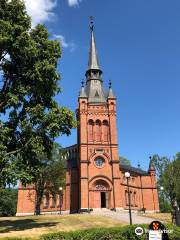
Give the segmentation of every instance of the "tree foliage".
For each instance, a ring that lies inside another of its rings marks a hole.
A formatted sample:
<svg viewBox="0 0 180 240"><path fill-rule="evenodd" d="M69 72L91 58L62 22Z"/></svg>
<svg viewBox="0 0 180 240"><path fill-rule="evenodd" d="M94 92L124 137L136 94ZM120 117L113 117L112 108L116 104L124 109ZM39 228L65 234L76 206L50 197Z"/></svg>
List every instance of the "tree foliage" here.
<svg viewBox="0 0 180 240"><path fill-rule="evenodd" d="M59 186L63 187L65 184L65 163L63 159L63 151L61 147L56 143L55 142L52 152L51 157L48 158L46 154L41 155L43 156L39 156L41 159L41 166L38 166L38 167L35 171L34 175L36 176L34 179L34 186L36 194L36 198L35 202L36 208L36 215L40 214L40 206L42 201L43 195L47 194L51 194L54 198L59 191Z"/></svg>
<svg viewBox="0 0 180 240"><path fill-rule="evenodd" d="M158 187L163 186L164 189L162 193L161 191L161 197L164 197L165 201L169 200L168 201L170 202L172 209L176 201L178 205L180 208L180 183L179 185L180 179L180 153L177 153L175 157L172 160L166 157L161 157L157 155L154 155L152 159L154 163L154 167L155 166L158 179Z"/></svg>
<svg viewBox="0 0 180 240"><path fill-rule="evenodd" d="M58 59L61 55L60 46L59 42L55 40L49 40L49 35L47 29L42 25L38 25L33 29L31 29L31 20L26 11L24 2L20 0L0 0L0 74L1 72L0 81L0 186L4 186L9 183L15 183L16 179L20 177L23 183L31 182L36 177L34 173L40 163L39 156L45 153L50 157L54 139L61 134L70 134L70 129L75 127L74 117L72 112L65 107L60 107L57 103L54 97L60 92L60 88L58 84L60 76L57 70Z"/></svg>
<svg viewBox="0 0 180 240"><path fill-rule="evenodd" d="M16 214L17 200L17 189L5 188L7 189L0 189L0 217L7 216L14 216Z"/></svg>
<svg viewBox="0 0 180 240"><path fill-rule="evenodd" d="M126 159L125 157L119 156L120 166L121 164L124 165L129 165L130 166L131 165L130 160Z"/></svg>

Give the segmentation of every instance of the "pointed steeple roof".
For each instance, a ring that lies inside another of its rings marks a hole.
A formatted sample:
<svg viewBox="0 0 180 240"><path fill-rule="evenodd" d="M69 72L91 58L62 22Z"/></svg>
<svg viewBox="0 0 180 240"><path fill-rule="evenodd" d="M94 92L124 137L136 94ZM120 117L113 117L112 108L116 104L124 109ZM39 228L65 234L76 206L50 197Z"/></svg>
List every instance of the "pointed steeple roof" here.
<svg viewBox="0 0 180 240"><path fill-rule="evenodd" d="M150 172L151 171L155 171L155 169L153 161L151 156L148 158L150 159L148 172L149 171Z"/></svg>
<svg viewBox="0 0 180 240"><path fill-rule="evenodd" d="M89 57L88 66L88 70L92 69L96 70L94 69L100 70L99 63L97 55L95 42L93 29L95 28L92 25L91 27L91 33L90 46Z"/></svg>
<svg viewBox="0 0 180 240"><path fill-rule="evenodd" d="M82 80L81 85L81 92L80 90L79 98L87 98L87 95L85 91L84 84L84 80Z"/></svg>
<svg viewBox="0 0 180 240"><path fill-rule="evenodd" d="M108 100L107 99L104 92L103 86L102 75L102 71L100 68L97 56L95 41L94 34L94 27L92 19L91 18L90 32L91 30L90 41L90 46L89 55L88 68L85 75L86 75L86 88L85 90L88 98L88 102L93 103L104 103Z"/></svg>
<svg viewBox="0 0 180 240"><path fill-rule="evenodd" d="M110 79L109 82L109 89L108 98L115 99L116 98L113 93L112 87L112 83Z"/></svg>

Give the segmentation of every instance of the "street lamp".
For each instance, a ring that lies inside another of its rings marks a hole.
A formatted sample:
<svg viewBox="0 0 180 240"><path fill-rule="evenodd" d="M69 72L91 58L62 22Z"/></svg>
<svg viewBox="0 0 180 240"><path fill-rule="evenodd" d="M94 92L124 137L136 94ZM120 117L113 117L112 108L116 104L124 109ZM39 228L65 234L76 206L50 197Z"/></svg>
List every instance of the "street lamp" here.
<svg viewBox="0 0 180 240"><path fill-rule="evenodd" d="M164 188L165 187L161 186L160 186L159 190L160 188L160 193L162 197L162 207L161 212L163 210L165 201L164 200L164 195L163 190L164 192Z"/></svg>
<svg viewBox="0 0 180 240"><path fill-rule="evenodd" d="M63 192L63 188L61 187L59 187L59 199L60 211L60 215L61 215L62 201Z"/></svg>
<svg viewBox="0 0 180 240"><path fill-rule="evenodd" d="M132 221L131 208L131 201L130 197L129 184L130 173L129 172L125 172L125 176L127 180L128 193L128 197L129 211L130 225L132 225Z"/></svg>

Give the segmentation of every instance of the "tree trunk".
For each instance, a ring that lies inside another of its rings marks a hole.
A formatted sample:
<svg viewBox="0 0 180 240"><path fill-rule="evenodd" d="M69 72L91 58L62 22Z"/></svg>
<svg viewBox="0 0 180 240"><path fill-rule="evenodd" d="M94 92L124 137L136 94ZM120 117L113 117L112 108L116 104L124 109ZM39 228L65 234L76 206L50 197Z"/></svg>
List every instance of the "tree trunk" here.
<svg viewBox="0 0 180 240"><path fill-rule="evenodd" d="M43 197L44 189L43 187L39 187L37 186L35 187L36 193L35 208L35 215L40 215L41 211L40 206L41 206L41 202Z"/></svg>
<svg viewBox="0 0 180 240"><path fill-rule="evenodd" d="M36 201L35 214L36 215L40 215L41 211L40 210L40 203Z"/></svg>

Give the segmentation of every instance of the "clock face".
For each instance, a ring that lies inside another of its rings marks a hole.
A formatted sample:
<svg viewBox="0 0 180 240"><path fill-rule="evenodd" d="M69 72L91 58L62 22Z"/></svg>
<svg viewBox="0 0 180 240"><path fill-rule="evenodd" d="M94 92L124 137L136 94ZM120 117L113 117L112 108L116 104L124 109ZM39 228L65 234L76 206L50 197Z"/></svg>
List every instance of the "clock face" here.
<svg viewBox="0 0 180 240"><path fill-rule="evenodd" d="M104 160L102 157L97 157L95 160L95 165L98 167L102 167L105 161Z"/></svg>

